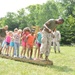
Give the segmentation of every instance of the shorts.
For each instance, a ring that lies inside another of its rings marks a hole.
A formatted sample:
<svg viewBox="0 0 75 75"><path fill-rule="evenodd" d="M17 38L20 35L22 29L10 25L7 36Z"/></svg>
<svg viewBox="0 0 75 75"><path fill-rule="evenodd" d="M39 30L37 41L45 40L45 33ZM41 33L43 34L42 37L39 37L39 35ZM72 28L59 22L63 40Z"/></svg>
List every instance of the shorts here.
<svg viewBox="0 0 75 75"><path fill-rule="evenodd" d="M14 47L14 42L10 42L10 46L13 47Z"/></svg>
<svg viewBox="0 0 75 75"><path fill-rule="evenodd" d="M6 45L9 46L11 44L7 42L6 41Z"/></svg>
<svg viewBox="0 0 75 75"><path fill-rule="evenodd" d="M32 44L27 44L27 48L31 48L29 49L33 48L33 45Z"/></svg>
<svg viewBox="0 0 75 75"><path fill-rule="evenodd" d="M41 45L41 44L37 42L36 43L36 44L39 48Z"/></svg>
<svg viewBox="0 0 75 75"><path fill-rule="evenodd" d="M26 47L26 42L22 41L22 46L25 47Z"/></svg>
<svg viewBox="0 0 75 75"><path fill-rule="evenodd" d="M7 44L6 43L5 39L2 43L2 47L3 47Z"/></svg>
<svg viewBox="0 0 75 75"><path fill-rule="evenodd" d="M10 45L10 43L6 42L6 47L7 49Z"/></svg>

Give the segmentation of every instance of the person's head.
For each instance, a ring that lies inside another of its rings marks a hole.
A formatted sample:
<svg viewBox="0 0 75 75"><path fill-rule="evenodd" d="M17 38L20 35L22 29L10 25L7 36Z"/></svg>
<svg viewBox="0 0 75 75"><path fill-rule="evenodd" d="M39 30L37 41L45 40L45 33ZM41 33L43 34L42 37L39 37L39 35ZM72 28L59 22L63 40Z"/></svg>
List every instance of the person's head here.
<svg viewBox="0 0 75 75"><path fill-rule="evenodd" d="M21 28L20 30L19 28L18 33L21 34L22 32Z"/></svg>
<svg viewBox="0 0 75 75"><path fill-rule="evenodd" d="M18 29L16 27L14 30L14 33L18 32Z"/></svg>
<svg viewBox="0 0 75 75"><path fill-rule="evenodd" d="M4 28L6 30L8 30L8 25L5 25Z"/></svg>
<svg viewBox="0 0 75 75"><path fill-rule="evenodd" d="M29 27L25 27L25 31L30 33L31 31Z"/></svg>
<svg viewBox="0 0 75 75"><path fill-rule="evenodd" d="M35 29L32 29L31 32L31 34L34 34L35 33Z"/></svg>
<svg viewBox="0 0 75 75"><path fill-rule="evenodd" d="M64 23L64 19L60 18L58 19L56 19L56 23L59 24L60 24Z"/></svg>
<svg viewBox="0 0 75 75"><path fill-rule="evenodd" d="M12 30L11 32L10 30L8 33L9 36L12 36L13 34Z"/></svg>

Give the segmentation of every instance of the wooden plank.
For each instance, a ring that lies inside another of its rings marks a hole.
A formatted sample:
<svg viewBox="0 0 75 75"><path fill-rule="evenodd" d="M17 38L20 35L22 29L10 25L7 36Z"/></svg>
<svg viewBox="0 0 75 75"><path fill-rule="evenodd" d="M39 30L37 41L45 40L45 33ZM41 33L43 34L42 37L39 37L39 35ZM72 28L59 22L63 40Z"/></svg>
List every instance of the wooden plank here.
<svg viewBox="0 0 75 75"><path fill-rule="evenodd" d="M3 58L9 59L17 61L30 63L40 65L53 65L53 63L50 59L49 61L43 60L37 60L39 59L35 60L27 59L25 58L13 57L2 55L0 53L0 57Z"/></svg>

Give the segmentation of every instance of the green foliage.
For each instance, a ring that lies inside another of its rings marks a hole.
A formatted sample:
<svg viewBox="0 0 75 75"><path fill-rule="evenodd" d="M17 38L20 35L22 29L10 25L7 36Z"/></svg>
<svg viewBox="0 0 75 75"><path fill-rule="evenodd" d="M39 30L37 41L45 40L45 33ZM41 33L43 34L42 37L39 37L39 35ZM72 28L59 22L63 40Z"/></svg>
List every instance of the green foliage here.
<svg viewBox="0 0 75 75"><path fill-rule="evenodd" d="M8 12L5 18L5 23L4 24L9 26L9 30L14 30L15 28L19 28L19 27L16 16L18 16L16 14L12 12Z"/></svg>
<svg viewBox="0 0 75 75"><path fill-rule="evenodd" d="M65 21L63 25L58 27L58 28L61 32L62 37L61 42L61 43L66 44L68 44L75 43L75 17L74 13L75 9L74 10L75 6L75 1L73 0L60 0L60 2L58 1L57 3L59 4L57 5L60 13L60 11L63 12L59 14L64 18ZM60 6L60 7L59 8L59 6Z"/></svg>
<svg viewBox="0 0 75 75"><path fill-rule="evenodd" d="M23 29L23 28L27 27L27 16L26 18L27 13L26 13L24 8L23 8L19 10L17 14L17 18L19 26L19 28Z"/></svg>
<svg viewBox="0 0 75 75"><path fill-rule="evenodd" d="M17 12L18 13L8 12L6 16L0 19L0 26L2 27L7 24L9 26L9 30L14 30L14 28L20 28L22 29L28 26L30 27L32 26L36 26L36 25L40 27L42 27L45 22L49 19L53 18L55 19L60 17L64 18L65 21L63 25L58 26L57 29L60 30L62 36L61 43L64 44L68 44L75 43L75 0L48 0L47 2L42 4L41 6L41 4L31 5L25 8L23 8L17 11Z"/></svg>

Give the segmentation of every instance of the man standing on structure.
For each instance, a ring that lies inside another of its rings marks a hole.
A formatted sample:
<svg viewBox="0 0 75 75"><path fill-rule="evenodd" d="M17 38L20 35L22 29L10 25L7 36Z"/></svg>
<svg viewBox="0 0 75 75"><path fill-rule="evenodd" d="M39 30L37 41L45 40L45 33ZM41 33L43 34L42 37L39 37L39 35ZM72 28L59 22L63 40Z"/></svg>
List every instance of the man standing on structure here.
<svg viewBox="0 0 75 75"><path fill-rule="evenodd" d="M60 19L50 19L44 24L44 28L42 32L41 46L40 49L40 58L42 59L43 58L42 55L45 54L45 60L49 60L48 57L50 52L51 44L51 40L52 42L51 38L52 32L57 26L58 25L63 23L64 21L62 18Z"/></svg>

